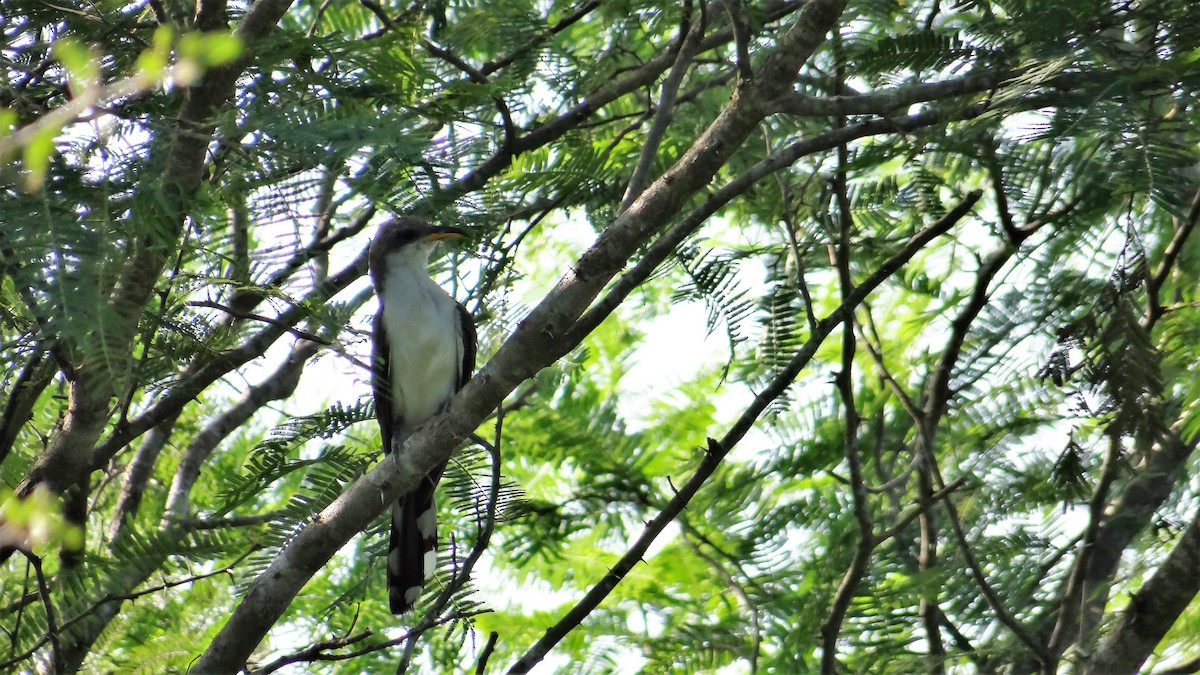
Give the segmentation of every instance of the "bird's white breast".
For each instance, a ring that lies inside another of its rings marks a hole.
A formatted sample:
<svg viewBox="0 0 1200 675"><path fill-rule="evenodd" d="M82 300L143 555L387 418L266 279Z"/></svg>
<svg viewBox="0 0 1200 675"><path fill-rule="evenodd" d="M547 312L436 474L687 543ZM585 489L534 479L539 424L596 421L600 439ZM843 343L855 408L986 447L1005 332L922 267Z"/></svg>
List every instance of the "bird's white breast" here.
<svg viewBox="0 0 1200 675"><path fill-rule="evenodd" d="M390 345L390 379L392 386L393 412L402 418L401 432L409 431L433 415L456 392L463 355L462 330L456 302L428 276L424 269L406 265L394 265L385 282L382 295L383 321Z"/></svg>

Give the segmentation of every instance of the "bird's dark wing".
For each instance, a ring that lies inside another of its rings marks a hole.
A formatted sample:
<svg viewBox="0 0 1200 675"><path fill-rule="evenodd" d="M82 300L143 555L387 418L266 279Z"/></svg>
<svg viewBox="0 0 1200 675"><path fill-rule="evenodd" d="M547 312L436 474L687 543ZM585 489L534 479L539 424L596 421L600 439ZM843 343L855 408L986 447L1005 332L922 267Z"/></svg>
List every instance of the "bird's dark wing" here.
<svg viewBox="0 0 1200 675"><path fill-rule="evenodd" d="M375 407L375 414L379 425L384 454L391 453L394 419L391 401L391 389L390 354L385 327L382 318L382 311L375 315L373 322L373 344L371 364L371 378Z"/></svg>
<svg viewBox="0 0 1200 675"><path fill-rule="evenodd" d="M477 332L471 313L459 302L457 306L459 314L463 347L463 358L456 390L462 388L472 376L475 370L477 353Z"/></svg>

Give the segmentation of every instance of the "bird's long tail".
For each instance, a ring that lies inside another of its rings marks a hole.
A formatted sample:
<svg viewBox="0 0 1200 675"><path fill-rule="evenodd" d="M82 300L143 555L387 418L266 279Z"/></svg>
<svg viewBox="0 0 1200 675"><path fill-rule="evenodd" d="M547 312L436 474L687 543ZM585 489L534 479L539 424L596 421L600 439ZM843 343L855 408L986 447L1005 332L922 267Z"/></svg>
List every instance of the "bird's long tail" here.
<svg viewBox="0 0 1200 675"><path fill-rule="evenodd" d="M393 613L398 615L409 611L421 596L426 578L432 575L436 562L437 518L434 500L435 481L427 477L416 489L403 496L393 507L387 566L387 583L390 608Z"/></svg>

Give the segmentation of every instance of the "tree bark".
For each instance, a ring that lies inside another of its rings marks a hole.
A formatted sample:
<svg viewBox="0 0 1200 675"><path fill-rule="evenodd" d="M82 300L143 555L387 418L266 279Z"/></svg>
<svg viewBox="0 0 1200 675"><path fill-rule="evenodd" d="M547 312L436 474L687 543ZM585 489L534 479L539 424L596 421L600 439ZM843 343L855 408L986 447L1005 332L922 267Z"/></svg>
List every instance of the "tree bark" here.
<svg viewBox="0 0 1200 675"><path fill-rule="evenodd" d="M1120 613L1115 626L1101 642L1095 653L1084 660L1082 671L1087 675L1115 675L1137 672L1150 654L1200 590L1200 574L1195 573L1200 567L1200 510L1196 515L1163 563L1132 597L1127 607Z"/></svg>

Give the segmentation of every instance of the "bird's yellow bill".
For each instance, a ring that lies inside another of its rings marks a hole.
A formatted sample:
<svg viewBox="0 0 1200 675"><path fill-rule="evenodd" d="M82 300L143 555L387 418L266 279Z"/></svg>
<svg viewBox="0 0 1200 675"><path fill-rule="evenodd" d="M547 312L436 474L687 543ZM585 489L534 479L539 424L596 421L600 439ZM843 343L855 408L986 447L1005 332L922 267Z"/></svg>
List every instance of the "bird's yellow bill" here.
<svg viewBox="0 0 1200 675"><path fill-rule="evenodd" d="M426 241L438 241L446 239L463 238L467 235L463 233L457 232L436 232L425 236Z"/></svg>

